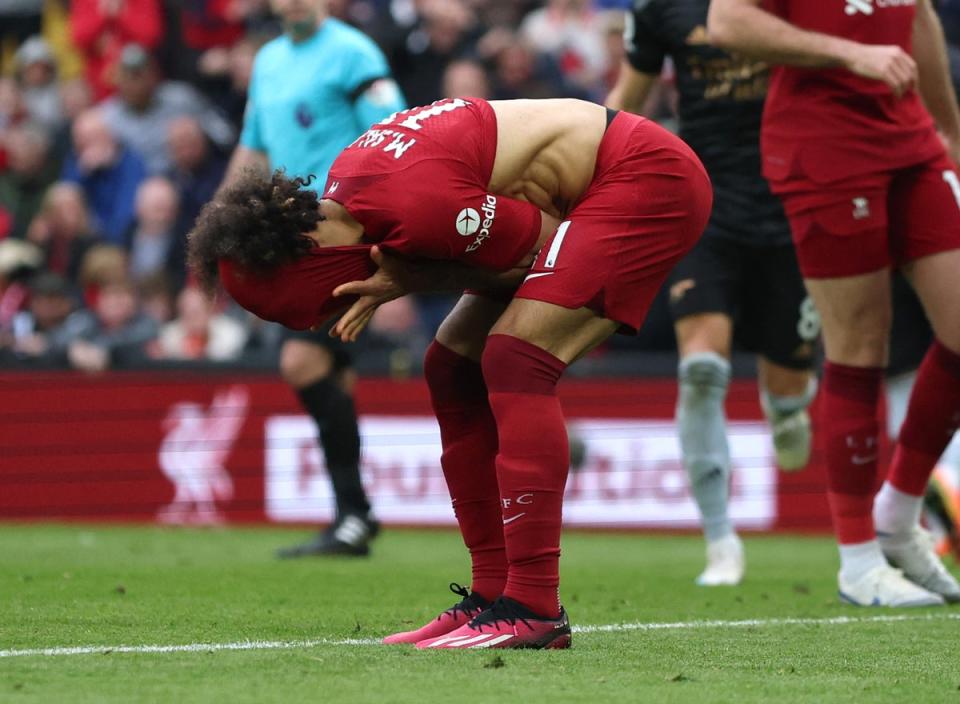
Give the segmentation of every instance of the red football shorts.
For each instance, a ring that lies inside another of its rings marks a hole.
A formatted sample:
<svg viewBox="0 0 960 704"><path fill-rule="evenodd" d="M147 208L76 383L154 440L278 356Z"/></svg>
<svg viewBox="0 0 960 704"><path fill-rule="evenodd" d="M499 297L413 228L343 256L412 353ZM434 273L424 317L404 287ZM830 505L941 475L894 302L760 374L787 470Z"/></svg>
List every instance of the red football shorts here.
<svg viewBox="0 0 960 704"><path fill-rule="evenodd" d="M656 294L671 269L696 243L708 220L712 205L712 186L699 160L684 142L654 123L622 111L612 120L600 144L592 184L541 250L515 297L542 301L573 309L585 307L634 331L639 329Z"/></svg>
<svg viewBox="0 0 960 704"><path fill-rule="evenodd" d="M893 267L936 253L960 248L960 181L955 167L944 152L930 161L901 170L853 177L829 185L811 184L809 189L789 183L789 193L778 189L790 222L801 271L805 278L829 278L853 276Z"/></svg>

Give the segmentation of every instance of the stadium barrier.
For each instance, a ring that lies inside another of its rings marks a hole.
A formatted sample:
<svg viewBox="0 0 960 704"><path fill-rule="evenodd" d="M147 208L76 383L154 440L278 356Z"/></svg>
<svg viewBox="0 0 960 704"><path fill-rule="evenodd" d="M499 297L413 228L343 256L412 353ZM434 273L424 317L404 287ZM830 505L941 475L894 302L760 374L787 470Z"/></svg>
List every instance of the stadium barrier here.
<svg viewBox="0 0 960 704"><path fill-rule="evenodd" d="M332 497L311 421L301 412L291 391L274 374L179 372L116 372L100 375L69 373L0 373L0 520L156 521L170 523L322 523L332 519ZM574 444L583 449L568 482L564 522L571 526L680 530L697 528L696 509L688 493L672 419L676 391L673 379L599 381L572 379L561 383L561 395ZM387 524L446 525L454 522L439 464L439 434L422 380L359 380L356 395L364 441L363 475L378 516ZM735 380L728 399L733 465L731 510L737 525L749 530L823 531L829 529L821 454L817 449L811 466L796 475L777 471L753 382Z"/></svg>

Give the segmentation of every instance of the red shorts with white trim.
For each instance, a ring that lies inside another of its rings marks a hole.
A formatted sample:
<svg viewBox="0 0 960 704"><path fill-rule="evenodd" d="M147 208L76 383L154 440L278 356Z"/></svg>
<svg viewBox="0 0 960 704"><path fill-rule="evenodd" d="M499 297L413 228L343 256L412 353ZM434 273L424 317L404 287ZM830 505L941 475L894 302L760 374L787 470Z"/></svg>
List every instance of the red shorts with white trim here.
<svg viewBox="0 0 960 704"><path fill-rule="evenodd" d="M897 268L906 263L929 255L960 248L960 182L955 166L944 153L929 161L900 170L847 178L829 185L788 183L773 185L783 202L790 222L801 271L804 277L810 279L855 276L887 268Z"/></svg>
<svg viewBox="0 0 960 704"><path fill-rule="evenodd" d="M652 122L622 111L614 118L600 143L593 180L585 193L542 249L515 297L542 301L573 309L585 307L634 331L639 329L655 295L674 266L697 242L709 218L712 204L712 187L700 160L682 140Z"/></svg>

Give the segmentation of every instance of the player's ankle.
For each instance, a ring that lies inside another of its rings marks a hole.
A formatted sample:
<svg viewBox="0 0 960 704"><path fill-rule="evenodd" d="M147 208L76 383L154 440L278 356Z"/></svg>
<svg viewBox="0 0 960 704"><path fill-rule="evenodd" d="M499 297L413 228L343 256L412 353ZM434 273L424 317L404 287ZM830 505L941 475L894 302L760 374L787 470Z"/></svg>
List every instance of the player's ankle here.
<svg viewBox="0 0 960 704"><path fill-rule="evenodd" d="M866 542L851 544L840 544L839 549L841 564L840 572L842 577L846 579L853 579L877 567L888 565L877 540L872 540Z"/></svg>
<svg viewBox="0 0 960 704"><path fill-rule="evenodd" d="M505 579L502 581L475 580L471 587L471 592L479 596L488 602L492 602L502 595L505 587Z"/></svg>
<svg viewBox="0 0 960 704"><path fill-rule="evenodd" d="M730 519L725 516L722 521L712 522L704 521L704 539L709 544L713 544L738 540L737 534Z"/></svg>
<svg viewBox="0 0 960 704"><path fill-rule="evenodd" d="M512 590L508 588L504 591L503 597L510 599L542 619L546 620L559 618L561 610L556 589L542 590Z"/></svg>
<svg viewBox="0 0 960 704"><path fill-rule="evenodd" d="M919 523L923 500L923 496L915 496L901 491L886 480L875 498L873 514L877 532L882 534L901 535L909 534Z"/></svg>
<svg viewBox="0 0 960 704"><path fill-rule="evenodd" d="M810 378L806 388L802 393L794 395L773 394L765 389L761 389L761 406L768 421L772 423L795 414L808 408L816 394L818 386L817 378Z"/></svg>

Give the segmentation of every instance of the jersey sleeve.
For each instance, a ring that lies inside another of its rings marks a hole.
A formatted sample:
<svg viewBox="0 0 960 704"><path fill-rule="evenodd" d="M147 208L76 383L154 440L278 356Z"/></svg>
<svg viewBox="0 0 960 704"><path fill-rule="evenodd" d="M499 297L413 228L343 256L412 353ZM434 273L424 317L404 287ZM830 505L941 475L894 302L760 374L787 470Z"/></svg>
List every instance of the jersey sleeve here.
<svg viewBox="0 0 960 704"><path fill-rule="evenodd" d="M361 91L353 99L353 111L359 128L364 129L386 118L390 115L405 109L406 107L400 88L392 78L385 77L376 79L367 84L363 85L357 90Z"/></svg>
<svg viewBox="0 0 960 704"><path fill-rule="evenodd" d="M661 33L662 25L656 0L634 0L632 9L627 12L624 33L624 44L627 58L632 67L638 71L649 74L659 74L668 51Z"/></svg>
<svg viewBox="0 0 960 704"><path fill-rule="evenodd" d="M533 251L540 233L541 215L540 209L529 203L489 192L475 180L463 174L457 163L428 161L425 167L403 172L407 190L398 225L381 244L407 256L456 261L475 267L502 271L515 267Z"/></svg>
<svg viewBox="0 0 960 704"><path fill-rule="evenodd" d="M406 105L399 87L393 79L385 56L376 44L366 36L358 36L356 41L351 45L344 64L345 71L344 86L352 106L358 128L362 130L394 113L404 109Z"/></svg>
<svg viewBox="0 0 960 704"><path fill-rule="evenodd" d="M255 63L250 83L239 142L242 146L259 151L266 151L261 132L257 107L257 72Z"/></svg>

